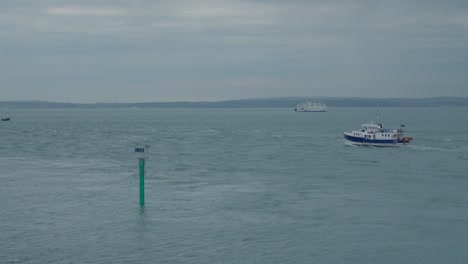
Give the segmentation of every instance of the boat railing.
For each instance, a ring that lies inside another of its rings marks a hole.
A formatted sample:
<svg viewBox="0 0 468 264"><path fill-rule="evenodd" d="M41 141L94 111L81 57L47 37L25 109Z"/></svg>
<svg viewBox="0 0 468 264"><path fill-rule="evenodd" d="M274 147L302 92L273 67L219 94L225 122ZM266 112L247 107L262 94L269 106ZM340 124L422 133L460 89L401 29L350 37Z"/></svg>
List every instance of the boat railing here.
<svg viewBox="0 0 468 264"><path fill-rule="evenodd" d="M382 129L381 131L385 133L403 133L403 129Z"/></svg>

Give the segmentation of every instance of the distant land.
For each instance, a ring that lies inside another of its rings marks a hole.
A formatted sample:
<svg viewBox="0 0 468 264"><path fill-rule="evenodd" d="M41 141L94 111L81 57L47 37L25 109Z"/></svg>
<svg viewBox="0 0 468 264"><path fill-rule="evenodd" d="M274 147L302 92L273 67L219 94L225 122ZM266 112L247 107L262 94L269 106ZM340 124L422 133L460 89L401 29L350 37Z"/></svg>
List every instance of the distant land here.
<svg viewBox="0 0 468 264"><path fill-rule="evenodd" d="M101 109L136 108L274 108L278 107L287 108L285 107L293 108L299 103L304 101L310 99L324 103L329 107L464 107L468 106L468 97L442 97L420 98L369 98L347 97L340 98L336 97L282 97L280 98L258 98L209 102L192 102L188 101L182 102L156 102L134 103L68 103L37 101L0 101L0 109Z"/></svg>

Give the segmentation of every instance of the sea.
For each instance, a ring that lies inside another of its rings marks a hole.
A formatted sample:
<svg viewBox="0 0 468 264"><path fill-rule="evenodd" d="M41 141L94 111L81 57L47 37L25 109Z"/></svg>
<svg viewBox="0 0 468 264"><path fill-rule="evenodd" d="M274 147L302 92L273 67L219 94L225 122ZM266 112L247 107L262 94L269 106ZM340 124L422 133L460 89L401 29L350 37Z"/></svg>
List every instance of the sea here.
<svg viewBox="0 0 468 264"><path fill-rule="evenodd" d="M468 263L468 107L422 107L418 108L330 108L328 113L297 113L288 108L190 109L64 109L6 110L12 121L0 123L0 263L293 263ZM362 147L345 144L342 132L359 129L362 123L375 119L379 109L381 122L387 129L404 125L405 135L415 138L409 145L396 148ZM145 166L145 206L139 204L139 164L133 149L149 145L149 155Z"/></svg>

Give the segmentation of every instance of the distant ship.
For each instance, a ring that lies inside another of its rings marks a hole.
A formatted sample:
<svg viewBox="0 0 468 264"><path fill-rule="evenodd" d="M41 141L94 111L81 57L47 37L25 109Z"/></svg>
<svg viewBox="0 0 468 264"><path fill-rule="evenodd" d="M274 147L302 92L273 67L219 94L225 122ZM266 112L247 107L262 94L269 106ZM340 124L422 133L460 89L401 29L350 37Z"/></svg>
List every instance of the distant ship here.
<svg viewBox="0 0 468 264"><path fill-rule="evenodd" d="M382 124L375 122L371 121L363 124L361 130L357 130L350 132L344 132L344 137L346 141L354 145L367 146L394 147L404 145L408 143L414 139L411 137L404 137L403 124L400 128L394 129L384 129Z"/></svg>
<svg viewBox="0 0 468 264"><path fill-rule="evenodd" d="M1 121L10 121L10 118L8 117L5 117L1 118Z"/></svg>
<svg viewBox="0 0 468 264"><path fill-rule="evenodd" d="M298 104L294 110L294 111L299 112L327 112L328 110L327 106L326 105L319 102L313 102L313 101L309 99L308 101Z"/></svg>

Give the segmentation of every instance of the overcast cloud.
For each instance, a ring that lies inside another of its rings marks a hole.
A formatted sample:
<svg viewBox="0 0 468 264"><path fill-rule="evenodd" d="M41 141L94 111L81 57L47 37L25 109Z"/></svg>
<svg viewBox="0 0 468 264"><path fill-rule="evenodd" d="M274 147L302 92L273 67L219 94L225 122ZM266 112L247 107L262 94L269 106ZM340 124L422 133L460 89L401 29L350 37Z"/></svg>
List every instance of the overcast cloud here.
<svg viewBox="0 0 468 264"><path fill-rule="evenodd" d="M421 97L438 96L468 96L468 1L397 1L247 1L220 0L214 1L117 1L40 1L2 0L0 6L0 100L36 100L78 102L207 101L259 97L296 96Z"/></svg>

